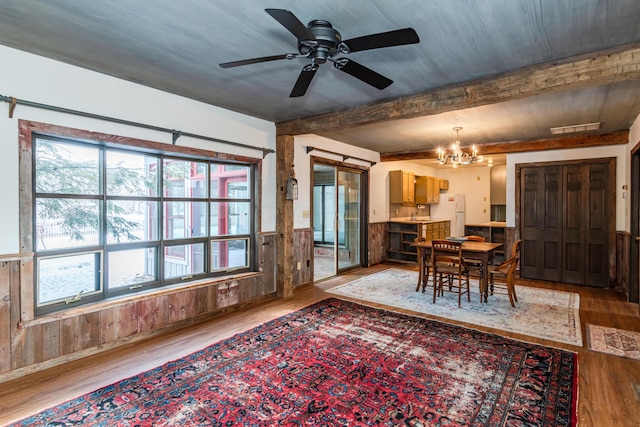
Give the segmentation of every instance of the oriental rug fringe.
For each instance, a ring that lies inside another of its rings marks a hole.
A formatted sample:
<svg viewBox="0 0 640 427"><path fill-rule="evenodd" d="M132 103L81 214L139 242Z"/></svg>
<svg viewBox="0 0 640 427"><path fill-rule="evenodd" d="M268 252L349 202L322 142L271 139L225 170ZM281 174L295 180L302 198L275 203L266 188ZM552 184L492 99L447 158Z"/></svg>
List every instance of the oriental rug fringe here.
<svg viewBox="0 0 640 427"><path fill-rule="evenodd" d="M405 315L331 298L276 319L217 343L193 354L85 395L18 422L12 426L277 426L576 426L577 354L568 351L531 344L419 317Z"/></svg>

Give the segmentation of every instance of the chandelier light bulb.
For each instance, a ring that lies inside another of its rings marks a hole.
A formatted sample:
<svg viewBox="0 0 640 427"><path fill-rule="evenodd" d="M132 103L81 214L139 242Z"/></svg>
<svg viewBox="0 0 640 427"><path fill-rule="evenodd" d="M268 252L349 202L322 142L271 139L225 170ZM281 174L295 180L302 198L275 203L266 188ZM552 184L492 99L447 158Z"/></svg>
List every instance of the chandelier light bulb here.
<svg viewBox="0 0 640 427"><path fill-rule="evenodd" d="M471 154L463 152L460 145L459 132L463 127L454 127L453 129L456 133L456 137L450 148L451 153L445 154L444 150L440 147L438 147L438 162L441 164L446 164L451 162L452 166L456 167L460 164L469 164L478 160L478 151L476 145L474 144L471 149Z"/></svg>

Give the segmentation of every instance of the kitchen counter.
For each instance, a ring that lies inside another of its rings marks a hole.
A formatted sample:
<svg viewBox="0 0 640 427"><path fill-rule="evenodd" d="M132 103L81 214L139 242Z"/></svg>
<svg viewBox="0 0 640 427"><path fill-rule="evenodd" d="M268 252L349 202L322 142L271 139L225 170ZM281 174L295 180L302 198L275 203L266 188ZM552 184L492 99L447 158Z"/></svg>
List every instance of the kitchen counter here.
<svg viewBox="0 0 640 427"><path fill-rule="evenodd" d="M444 221L448 221L444 219L428 219L417 217L418 218L412 220L410 217L402 217L400 218L393 218L388 221L389 222L407 224L423 224L438 223Z"/></svg>
<svg viewBox="0 0 640 427"><path fill-rule="evenodd" d="M506 222L494 221L489 221L491 222L481 223L469 223L465 224L466 226L479 227L502 227L506 228Z"/></svg>

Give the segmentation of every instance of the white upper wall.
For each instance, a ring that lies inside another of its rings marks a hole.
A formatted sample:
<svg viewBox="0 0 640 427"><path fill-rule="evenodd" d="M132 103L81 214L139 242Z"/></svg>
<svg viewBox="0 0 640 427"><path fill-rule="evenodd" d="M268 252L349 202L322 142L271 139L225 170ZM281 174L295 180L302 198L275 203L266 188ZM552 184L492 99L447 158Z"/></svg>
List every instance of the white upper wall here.
<svg viewBox="0 0 640 427"><path fill-rule="evenodd" d="M343 162L365 166L369 166L370 162L357 160L352 158L344 160L342 155L350 155L360 159L365 159L369 161L379 163L380 159L379 153L364 149L326 138L314 135L301 135L295 137L294 148L294 169L299 188L299 197L294 202L294 229L311 227L311 196L313 192L311 188L311 156L323 158L339 162ZM371 186L371 194L375 193L373 182L373 167L370 178ZM317 148L309 153L305 150L309 146ZM322 152L321 148L340 155ZM370 223L375 221L370 217Z"/></svg>
<svg viewBox="0 0 640 427"><path fill-rule="evenodd" d="M0 46L0 57L3 65L0 69L0 95L55 106L217 138L257 147L275 149L275 124L126 81L9 48ZM8 117L8 103L2 102L4 114L0 114L0 167L2 178L0 193L0 254L19 253L18 142L18 120L22 119L171 144L172 134L18 105L12 118ZM262 165L262 206L261 231L275 231L276 218L275 177L276 153L266 155ZM257 158L263 157L260 151L181 136L177 141L179 145Z"/></svg>

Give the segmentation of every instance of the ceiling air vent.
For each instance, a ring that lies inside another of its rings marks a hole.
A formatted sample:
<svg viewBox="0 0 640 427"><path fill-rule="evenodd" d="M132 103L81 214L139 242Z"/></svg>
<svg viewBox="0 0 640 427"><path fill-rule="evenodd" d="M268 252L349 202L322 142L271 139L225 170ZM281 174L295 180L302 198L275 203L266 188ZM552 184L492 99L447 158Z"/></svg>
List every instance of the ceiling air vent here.
<svg viewBox="0 0 640 427"><path fill-rule="evenodd" d="M563 134L588 131L597 130L600 128L600 122L595 123L591 123L574 125L559 127L550 128L551 134L555 135L559 134Z"/></svg>

